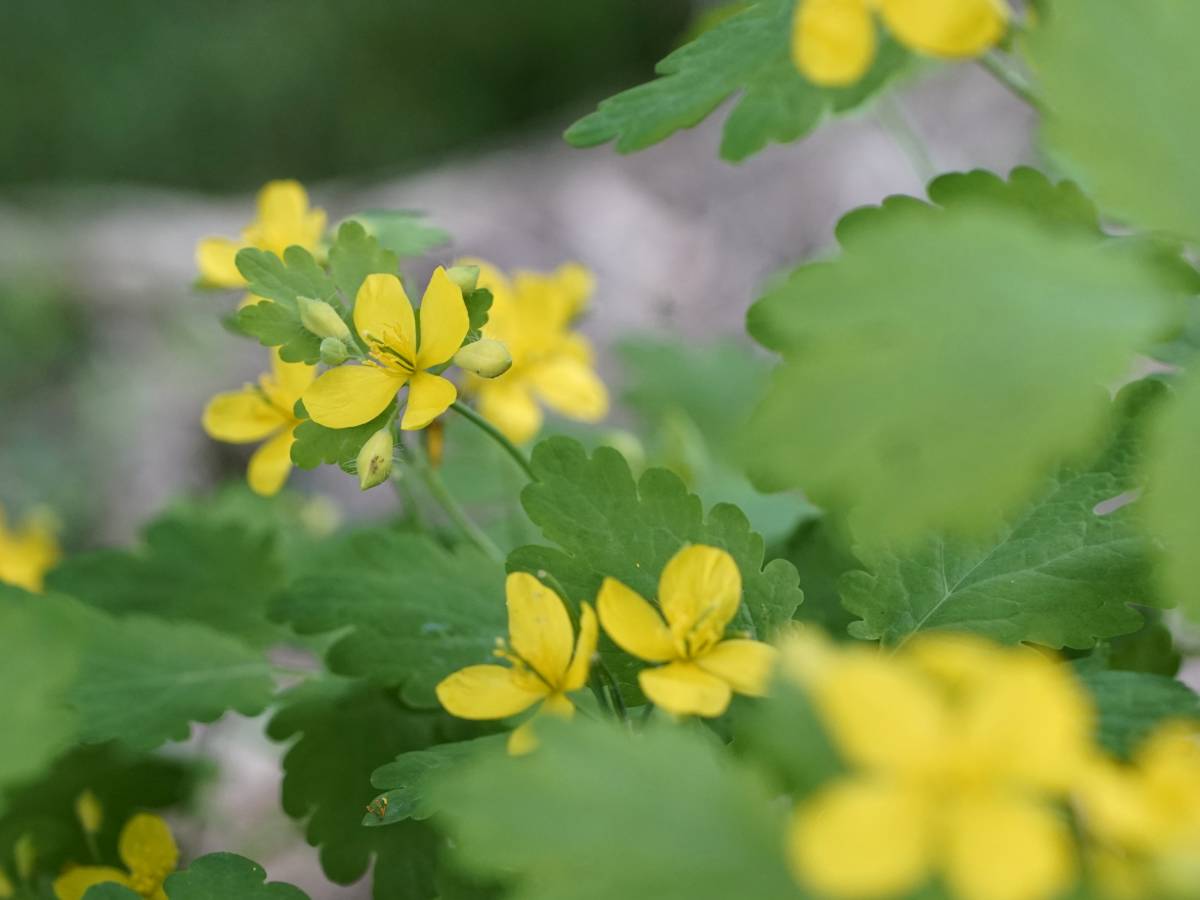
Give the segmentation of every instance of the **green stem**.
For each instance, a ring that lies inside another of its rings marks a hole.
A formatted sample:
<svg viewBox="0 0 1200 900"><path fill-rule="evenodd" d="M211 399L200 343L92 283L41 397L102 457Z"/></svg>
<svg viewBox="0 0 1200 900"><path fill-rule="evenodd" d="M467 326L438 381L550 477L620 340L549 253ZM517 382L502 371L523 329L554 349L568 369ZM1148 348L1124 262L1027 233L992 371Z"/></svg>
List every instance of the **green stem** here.
<svg viewBox="0 0 1200 900"><path fill-rule="evenodd" d="M616 712L618 719L622 722L627 721L627 711L621 694L614 677L603 661L599 660L595 666L606 686L610 697L610 703Z"/></svg>
<svg viewBox="0 0 1200 900"><path fill-rule="evenodd" d="M998 54L994 50L989 52L977 58L976 62L1017 97L1028 104L1036 110L1043 111L1043 106L1041 101L1034 93L1025 78L1019 74Z"/></svg>
<svg viewBox="0 0 1200 900"><path fill-rule="evenodd" d="M427 531L417 498L410 484L404 477L404 468L394 468L390 478L394 489L403 504L405 517L414 529L420 531Z"/></svg>
<svg viewBox="0 0 1200 900"><path fill-rule="evenodd" d="M902 105L889 95L884 95L876 106L876 116L878 120L907 159L920 180L926 184L939 174L939 169L924 140L914 126Z"/></svg>
<svg viewBox="0 0 1200 900"><path fill-rule="evenodd" d="M491 437L518 465L532 482L538 480L525 454L507 438L494 426L473 409L457 400L451 408L474 424Z"/></svg>
<svg viewBox="0 0 1200 900"><path fill-rule="evenodd" d="M429 493L441 506L449 518L465 537L479 549L493 560L501 563L504 559L504 553L470 517L450 493L437 471L431 466L423 450L418 444L414 444L413 455L417 463L416 468Z"/></svg>

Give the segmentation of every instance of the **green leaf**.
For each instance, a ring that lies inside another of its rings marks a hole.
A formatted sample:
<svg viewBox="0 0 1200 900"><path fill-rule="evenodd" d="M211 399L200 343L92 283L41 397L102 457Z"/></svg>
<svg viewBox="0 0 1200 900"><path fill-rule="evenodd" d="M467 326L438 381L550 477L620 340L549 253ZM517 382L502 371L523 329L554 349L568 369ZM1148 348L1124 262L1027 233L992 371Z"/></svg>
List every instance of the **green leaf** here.
<svg viewBox="0 0 1200 900"><path fill-rule="evenodd" d="M435 684L454 670L490 659L495 639L506 634L504 576L500 566L473 548L465 546L449 551L424 536L373 529L353 534L318 554L275 603L275 613L303 634L345 631L329 648L326 659L331 672L368 677L384 685L399 686L406 704L436 709Z"/></svg>
<svg viewBox="0 0 1200 900"><path fill-rule="evenodd" d="M1098 739L1102 746L1121 757L1128 757L1141 741L1162 722L1173 719L1193 719L1200 722L1200 697L1187 686L1171 678L1146 673L1118 671L1097 671L1079 675L1092 695L1098 710Z"/></svg>
<svg viewBox="0 0 1200 900"><path fill-rule="evenodd" d="M124 886L114 882L107 882L88 888L82 900L139 900L141 895Z"/></svg>
<svg viewBox="0 0 1200 900"><path fill-rule="evenodd" d="M1149 547L1137 523L1134 503L1098 515L1097 506L1136 487L1141 417L1164 393L1160 384L1149 382L1131 386L1121 397L1121 424L1106 450L1089 465L1063 468L1045 481L1036 499L994 533L978 540L937 534L904 551L869 545L855 549L869 573L857 570L843 576L840 584L844 606L863 619L849 627L854 636L896 646L922 631L945 629L972 631L1006 643L1029 641L1052 647L1090 648L1099 640L1138 630L1144 619L1130 604L1155 602L1150 583Z"/></svg>
<svg viewBox="0 0 1200 900"><path fill-rule="evenodd" d="M297 738L284 757L283 807L290 816L305 823L306 840L320 849L321 867L332 881L345 885L360 879L375 856L375 896L381 900L426 900L433 896L434 840L426 827L412 822L385 829L362 828L363 813L374 794L370 774L400 754L468 735L473 725L453 720L443 713L416 712L401 705L390 691L362 682L328 679L301 685L286 694L280 708L268 724L267 734L277 742Z"/></svg>
<svg viewBox="0 0 1200 900"><path fill-rule="evenodd" d="M280 303L263 301L242 308L234 315L233 324L238 332L257 339L263 346L279 347L280 358L288 362L301 362L313 365L320 361L320 350L321 338L306 329L301 321L298 308L286 306Z"/></svg>
<svg viewBox="0 0 1200 900"><path fill-rule="evenodd" d="M1200 32L1200 7L1177 0L1144 0L1133 7L1124 0L1056 0L1025 41L1030 61L1037 74L1037 89L1046 106L1042 135L1055 158L1093 193L1105 211L1148 229L1163 229L1193 241L1200 238L1200 176L1195 165L1195 148L1200 145L1200 118L1193 114L1193 87L1200 82L1200 60L1195 51L1195 35Z"/></svg>
<svg viewBox="0 0 1200 900"><path fill-rule="evenodd" d="M959 197L949 209L937 209L907 198L893 200L839 228L844 253L836 260L804 266L751 309L748 324L753 336L785 358L745 434L743 446L756 481L769 488L804 487L817 502L836 511L858 506L862 541L911 541L934 529L984 532L1030 497L1055 462L1085 455L1104 432L1110 404L1099 386L1124 376L1134 354L1176 324L1179 269L1163 265L1159 250L1137 243L1101 240L1067 227L1039 227L1028 213L1002 210L991 198L977 203Z"/></svg>
<svg viewBox="0 0 1200 900"><path fill-rule="evenodd" d="M361 425L340 429L328 428L306 418L295 427L294 434L295 440L290 451L293 464L301 468L312 469L324 464L337 464L345 471L353 473L358 454L368 439L382 428L388 427L396 412L396 402L394 401L374 419ZM302 402L297 404L297 413L305 415Z"/></svg>
<svg viewBox="0 0 1200 900"><path fill-rule="evenodd" d="M659 77L601 102L597 110L574 124L565 134L566 141L581 148L614 141L619 152L628 153L649 147L679 130L696 125L735 92L742 92L725 125L720 155L729 161L739 161L757 152L771 142L790 142L812 131L829 112L844 112L862 103L904 65L907 56L892 42L884 42L872 69L857 86L845 89L827 89L812 84L799 74L790 60L789 39L794 0L761 0L746 11L729 17L666 57L655 67Z"/></svg>
<svg viewBox="0 0 1200 900"><path fill-rule="evenodd" d="M744 897L759 900L795 900L797 893L783 859L785 807L750 773L735 765L703 729L655 728L635 737L607 724L577 721L567 726L547 721L538 751L529 757L485 756L435 783L435 799L443 807L439 820L448 828L464 862L479 873L516 878L513 900L604 900L653 897L657 900L727 900Z"/></svg>
<svg viewBox="0 0 1200 900"><path fill-rule="evenodd" d="M298 311L297 300L301 298L320 300L336 304L338 300L334 283L308 251L298 246L290 246L284 252L282 259L273 253L253 248L244 248L238 251L235 261L239 271L247 281L248 290L257 295L275 301L285 308Z"/></svg>
<svg viewBox="0 0 1200 900"><path fill-rule="evenodd" d="M1182 655L1175 646L1171 629L1164 623L1162 613L1154 609L1140 610L1146 620L1142 628L1136 632L1114 639L1111 643L1108 654L1108 668L1119 670L1149 673L1172 677L1178 673L1182 662Z"/></svg>
<svg viewBox="0 0 1200 900"><path fill-rule="evenodd" d="M491 291L485 288L480 288L464 294L464 301L468 311L469 321L469 328L466 343L479 339L483 327L487 324L489 312L494 299Z"/></svg>
<svg viewBox="0 0 1200 900"><path fill-rule="evenodd" d="M1147 527L1163 542L1163 558L1157 570L1164 591L1169 598L1178 603L1191 618L1200 620L1200 525L1200 480L1197 476L1197 461L1200 457L1200 370L1187 376L1162 410L1151 431L1146 467L1147 490L1145 510Z"/></svg>
<svg viewBox="0 0 1200 900"><path fill-rule="evenodd" d="M69 558L49 574L47 582L49 589L76 597L91 606L119 616L143 614L170 620L198 622L261 647L280 640L281 630L267 620L266 609L269 597L283 585L283 575L276 550L274 534L265 528L252 533L245 527L213 514L201 506L179 507L159 517L143 531L142 546L132 550L101 550Z"/></svg>
<svg viewBox="0 0 1200 900"><path fill-rule="evenodd" d="M827 517L803 522L788 539L781 555L793 563L800 575L800 584L805 599L796 615L796 619L816 624L836 639L848 638L848 627L857 618L844 607L838 585L844 573L861 568L861 564L850 551L847 538Z"/></svg>
<svg viewBox="0 0 1200 900"><path fill-rule="evenodd" d="M743 605L731 627L754 630L761 639L768 639L791 618L803 598L794 566L783 560L773 560L763 568L764 544L737 506L718 504L705 515L699 498L689 493L679 477L664 469L648 469L636 483L624 458L612 448L600 447L589 458L580 443L560 436L540 442L533 451L532 464L537 479L524 489L521 500L530 519L539 526L544 537L562 548L563 554L546 554L546 548L520 548L509 557L508 569L536 572L542 567L552 572L571 589L571 600L593 600L604 575L617 578L650 600L656 597L658 578L667 561L687 543L702 543L724 548L736 559L743 579Z"/></svg>
<svg viewBox="0 0 1200 900"><path fill-rule="evenodd" d="M421 213L410 211L367 210L351 218L362 225L368 234L376 238L382 247L402 258L421 256L430 250L446 245L450 240L449 234L441 229L424 224Z"/></svg>
<svg viewBox="0 0 1200 900"><path fill-rule="evenodd" d="M490 735L473 740L437 745L427 749L407 752L375 770L371 777L371 783L375 788L385 791L369 805L362 824L373 827L387 825L406 820L427 820L439 810L430 788L434 780L486 753L505 753L506 735Z"/></svg>
<svg viewBox="0 0 1200 900"><path fill-rule="evenodd" d="M184 870L171 874L166 880L164 887L169 900L291 900L307 900L308 895L293 885L277 882L266 882L267 873L261 866L246 858L230 853L212 853L196 859Z"/></svg>
<svg viewBox="0 0 1200 900"><path fill-rule="evenodd" d="M353 220L347 220L340 225L335 242L328 254L333 280L345 299L353 303L361 285L368 275L380 273L396 275L398 268L398 259L396 253L382 246L377 238L367 233L362 224Z"/></svg>

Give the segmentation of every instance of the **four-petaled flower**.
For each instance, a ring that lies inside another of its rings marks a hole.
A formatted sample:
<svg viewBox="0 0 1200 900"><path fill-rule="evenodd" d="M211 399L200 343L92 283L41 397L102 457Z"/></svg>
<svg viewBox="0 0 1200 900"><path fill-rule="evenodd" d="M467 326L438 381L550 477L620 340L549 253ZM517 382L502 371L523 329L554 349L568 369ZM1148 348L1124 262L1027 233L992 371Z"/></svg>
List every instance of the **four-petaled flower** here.
<svg viewBox="0 0 1200 900"><path fill-rule="evenodd" d="M364 280L356 298L353 317L359 336L367 343L373 358L360 365L343 365L326 372L304 393L304 405L313 421L330 428L348 428L368 422L382 413L406 383L408 387L407 404L400 428L411 430L424 428L458 399L454 383L427 370L448 362L460 348L469 328L469 318L461 290L439 266L430 278L419 311L419 331L413 307L398 277L388 274L371 274Z"/></svg>
<svg viewBox="0 0 1200 900"><path fill-rule="evenodd" d="M236 254L241 248L252 247L282 255L287 246L297 245L311 252L316 249L326 227L326 213L320 208L310 208L307 193L298 182L289 179L268 182L260 191L257 198L257 218L243 230L241 241L220 237L205 238L196 248L196 260L202 282L213 287L240 287L247 283L235 265ZM251 298L256 302L262 298Z"/></svg>
<svg viewBox="0 0 1200 900"><path fill-rule="evenodd" d="M265 442L250 458L247 474L248 482L252 490L263 496L270 496L280 491L292 468L290 453L294 438L295 427L300 421L295 415L293 407L313 381L315 369L307 364L282 362L277 353L272 353L272 373L260 375L257 385L247 385L240 390L218 394L209 403L204 411L202 423L206 432L215 439L232 443Z"/></svg>
<svg viewBox="0 0 1200 900"><path fill-rule="evenodd" d="M1001 647L967 636L943 635L916 639L891 658L861 647L840 650L801 635L785 646L783 670L804 685L849 771L826 783L797 809L790 833L790 856L799 880L821 896L855 898L908 896L938 874L958 900L1049 900L1069 888L1076 876L1072 838L1060 806L1091 759L1092 712L1084 691L1064 666L1030 649Z"/></svg>
<svg viewBox="0 0 1200 900"><path fill-rule="evenodd" d="M502 719L522 712L540 702L540 712L570 718L575 708L567 694L583 687L587 680L591 658L596 648L598 633L596 616L589 603L582 604L577 638L562 598L528 573L514 572L506 578L509 640L495 652L511 664L507 666L491 664L472 665L454 673L438 684L435 692L444 708L457 717L476 720ZM514 731L509 737L509 752L516 754L527 752L536 746L530 719Z"/></svg>
<svg viewBox="0 0 1200 900"><path fill-rule="evenodd" d="M163 819L155 815L142 813L133 816L124 826L119 837L118 852L128 871L106 866L80 866L69 869L56 879L53 886L57 900L81 900L91 886L107 883L115 883L125 886L147 900L167 900L162 883L177 867L179 853L169 828Z"/></svg>
<svg viewBox="0 0 1200 900"><path fill-rule="evenodd" d="M495 267L482 261L468 260L480 268L478 286L492 291L493 301L483 336L504 342L510 352L513 365L503 374L493 379L468 378L467 390L478 398L479 412L515 443L524 443L536 436L544 419L537 401L566 417L587 422L599 421L608 413L608 392L594 370L590 345L582 335L569 329L572 322L583 309L593 288L592 274L577 264L563 265L553 273L515 272L511 280Z"/></svg>
<svg viewBox="0 0 1200 900"><path fill-rule="evenodd" d="M793 21L792 60L804 75L817 84L835 86L856 83L871 65L876 51L876 27L873 13L877 11L892 35L909 48L933 56L953 59L977 56L998 42L1005 34L1009 12L1004 0L800 0Z"/></svg>
<svg viewBox="0 0 1200 900"><path fill-rule="evenodd" d="M3 508L0 506L0 582L11 584L34 593L42 591L44 574L57 563L61 555L52 521L47 514L36 514L27 516L20 526L11 529L7 526Z"/></svg>
<svg viewBox="0 0 1200 900"><path fill-rule="evenodd" d="M763 695L776 650L763 642L746 639L724 639L725 629L734 617L741 603L742 583L736 562L725 550L695 544L681 549L665 566L658 585L659 610L627 586L610 577L604 580L597 601L599 618L606 632L622 649L646 661L664 665L642 669L638 681L646 697L665 710L682 715L718 716L727 709L733 692L754 696Z"/></svg>

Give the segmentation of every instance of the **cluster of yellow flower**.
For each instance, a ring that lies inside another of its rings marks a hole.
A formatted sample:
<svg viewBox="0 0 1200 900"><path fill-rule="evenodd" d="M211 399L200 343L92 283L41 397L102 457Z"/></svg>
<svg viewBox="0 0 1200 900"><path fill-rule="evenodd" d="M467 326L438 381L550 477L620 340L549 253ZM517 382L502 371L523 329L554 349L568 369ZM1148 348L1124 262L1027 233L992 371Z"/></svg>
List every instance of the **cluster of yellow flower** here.
<svg viewBox="0 0 1200 900"><path fill-rule="evenodd" d="M679 551L665 566L659 582L657 608L621 582L606 577L595 602L605 631L625 652L653 665L639 671L639 684L648 698L664 710L681 715L719 716L728 708L732 692L760 696L765 690L774 660L775 648L755 640L723 638L741 603L741 577L735 561L725 550L694 544ZM472 665L449 676L436 687L439 700L450 713L463 718L488 720L511 717L541 702L540 712L570 717L575 709L567 694L586 685L598 637L597 615L590 603L581 603L577 638L563 599L528 573L509 574L506 587L510 637L495 652L510 665ZM524 753L536 746L528 721L510 735L509 752Z"/></svg>
<svg viewBox="0 0 1200 900"><path fill-rule="evenodd" d="M1193 726L1169 725L1151 737L1129 766L1109 759L1094 743L1094 713L1086 694L1068 667L1030 648L1005 648L962 634L916 639L892 657L865 647L838 648L808 634L791 639L781 654L783 675L800 683L810 695L848 770L798 806L789 835L789 854L800 882L825 895L858 898L906 896L936 875L959 900L1050 900L1076 884L1085 865L1104 890L1120 897L1194 897L1200 857L1200 733Z"/></svg>
<svg viewBox="0 0 1200 900"><path fill-rule="evenodd" d="M12 528L7 525L4 509L0 506L0 583L7 583L32 592L42 591L44 574L57 563L61 555L56 535L57 528L53 519L48 512L40 510L28 515L20 525Z"/></svg>
<svg viewBox="0 0 1200 900"><path fill-rule="evenodd" d="M57 900L81 900L92 886L114 882L125 887L147 900L168 900L162 887L167 877L176 869L179 859L179 850L167 823L156 814L138 813L126 822L118 838L118 853L127 870L101 865L75 866L67 869L55 881L53 886ZM88 821L86 806L79 809L81 823L86 831L93 834L98 828L99 807L93 801L93 822Z"/></svg>
<svg viewBox="0 0 1200 900"><path fill-rule="evenodd" d="M212 438L233 443L265 442L251 457L247 480L258 494L272 495L282 487L291 469L290 453L298 420L293 409L299 399L314 422L333 429L356 427L382 414L403 387L408 387L401 429L422 430L458 400L458 387L439 373L452 362L468 365L459 354L470 325L461 285L439 266L432 276L416 311L398 276L374 273L365 279L354 301L353 322L369 353L352 364L336 365L317 378L314 366L284 362L273 354L272 373L238 391L216 395L203 413L203 426ZM608 395L594 371L589 344L570 327L584 308L592 289L592 275L579 265L568 265L551 274L517 272L512 281L489 263L470 261L479 271L477 285L493 292L493 304L482 336L511 360L511 365L474 366L475 374L468 374L465 390L478 398L481 413L510 440L522 444L535 436L543 420L534 398L562 414L583 421L596 422L607 413ZM258 219L244 230L241 242L221 237L201 240L196 256L202 283L221 288L246 285L234 262L238 249L252 247L280 254L293 244L318 255L327 217L321 209L311 209L304 189L292 180L266 184L258 196ZM249 295L242 303L273 301Z"/></svg>

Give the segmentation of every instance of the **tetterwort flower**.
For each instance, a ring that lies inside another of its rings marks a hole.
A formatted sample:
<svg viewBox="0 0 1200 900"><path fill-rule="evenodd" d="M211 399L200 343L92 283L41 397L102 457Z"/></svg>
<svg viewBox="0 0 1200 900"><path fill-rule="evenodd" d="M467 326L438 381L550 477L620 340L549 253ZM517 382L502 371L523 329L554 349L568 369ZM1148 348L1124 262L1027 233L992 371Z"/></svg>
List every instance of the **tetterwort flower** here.
<svg viewBox="0 0 1200 900"><path fill-rule="evenodd" d="M586 685L591 658L596 648L598 633L596 615L589 604L582 605L577 637L562 598L528 573L514 572L506 580L509 638L495 653L509 662L509 666L486 664L469 666L450 675L436 686L437 698L448 712L463 719L486 720L508 718L541 703L539 712L570 718L575 708L567 694ZM510 753L525 753L536 745L529 720L511 734L508 745Z"/></svg>
<svg viewBox="0 0 1200 900"><path fill-rule="evenodd" d="M314 367L299 363L285 363L273 352L272 357L272 373L261 375L257 384L248 384L240 390L218 394L207 404L202 420L205 431L216 440L233 443L266 442L251 456L247 473L248 482L252 490L263 496L272 496L280 490L290 473L292 465L290 456L295 427L300 421L294 414L294 405L313 381L315 374Z"/></svg>
<svg viewBox="0 0 1200 900"><path fill-rule="evenodd" d="M1004 0L800 0L793 22L792 55L794 63L804 75L817 84L835 86L856 83L870 67L876 51L876 28L874 13L878 13L893 36L909 48L929 55L947 58L964 58L980 55L1002 38L1007 27L1008 9Z"/></svg>
<svg viewBox="0 0 1200 900"><path fill-rule="evenodd" d="M57 563L61 555L52 522L46 514L35 514L27 516L19 527L8 528L3 510L0 506L0 582L8 583L32 592L41 592L45 573Z"/></svg>
<svg viewBox="0 0 1200 900"><path fill-rule="evenodd" d="M1095 751L1091 746L1092 712L1083 690L1065 667L1031 650L998 647L972 637L947 635L917 639L892 658L864 648L837 649L800 638L784 649L784 671L799 677L851 772L824 785L797 809L790 835L790 855L800 881L823 896L855 898L907 896L938 874L958 900L1048 900L1061 894L1075 879L1073 842L1061 804Z"/></svg>
<svg viewBox="0 0 1200 900"><path fill-rule="evenodd" d="M666 711L684 715L719 716L730 705L732 691L754 696L763 694L775 655L774 647L749 639L724 639L725 630L741 603L742 583L736 562L725 550L696 544L682 549L665 565L658 586L659 610L627 586L613 578L605 578L597 600L598 614L605 631L622 649L643 660L662 665L641 670L638 683L648 698Z"/></svg>
<svg viewBox="0 0 1200 900"><path fill-rule="evenodd" d="M551 273L515 272L511 280L501 271L488 263L470 260L470 264L479 266L478 286L492 291L493 303L482 336L503 342L511 355L512 366L500 376L489 379L470 377L466 387L478 400L479 411L514 443L526 443L540 431L543 415L537 401L568 418L589 422L599 421L608 413L608 392L594 370L590 345L582 335L569 329L572 321L582 312L595 284L590 272L580 265L568 264Z"/></svg>
<svg viewBox="0 0 1200 900"><path fill-rule="evenodd" d="M326 372L304 393L304 404L313 421L330 428L345 428L363 424L383 413L401 388L408 384L407 402L400 428L412 430L424 428L457 400L457 390L452 381L426 370L447 363L460 348L469 328L469 318L461 289L448 278L444 269L438 266L431 277L417 315L398 277L388 274L371 274L363 281L356 298L353 315L357 331L368 346L373 358L360 365L343 365Z"/></svg>
<svg viewBox="0 0 1200 900"><path fill-rule="evenodd" d="M91 886L107 883L115 883L125 886L147 900L167 900L162 884L177 866L179 854L176 844L165 821L158 816L142 813L132 817L123 828L119 837L118 852L128 871L106 866L82 866L69 869L53 882L57 900L81 900Z"/></svg>
<svg viewBox="0 0 1200 900"><path fill-rule="evenodd" d="M235 265L236 252L245 247L254 247L281 255L288 246L297 245L311 252L316 249L326 226L326 214L321 208L310 208L307 193L298 182L291 180L278 180L267 183L260 191L257 198L257 218L243 230L241 240L219 237L206 238L199 243L196 250L196 260L202 282L214 287L240 287L247 283Z"/></svg>

